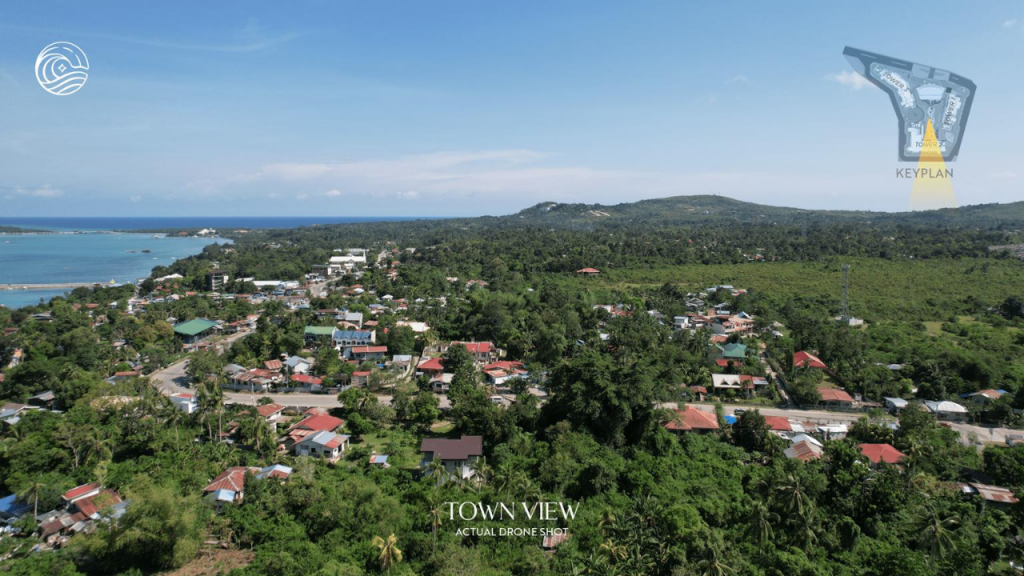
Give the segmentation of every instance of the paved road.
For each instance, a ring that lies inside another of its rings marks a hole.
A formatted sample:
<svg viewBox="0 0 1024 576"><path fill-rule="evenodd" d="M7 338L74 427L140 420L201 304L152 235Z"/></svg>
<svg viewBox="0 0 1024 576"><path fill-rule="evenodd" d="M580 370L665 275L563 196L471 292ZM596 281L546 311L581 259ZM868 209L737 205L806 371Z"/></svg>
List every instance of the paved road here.
<svg viewBox="0 0 1024 576"><path fill-rule="evenodd" d="M723 408L726 415L734 415L736 409L758 409L762 415L780 416L803 422L812 422L819 425L840 424L851 424L866 414L861 412L835 412L823 410L784 409L768 408L760 406L724 405ZM972 433L976 435L978 443L986 443L1005 444L1007 435L1013 434L1020 435L1023 431L1004 428L991 428L969 424L957 423L949 423L950 427L960 433L963 444L968 445L975 444L969 440ZM697 408L710 412L714 412L714 405L706 404L692 404ZM670 408L674 407L674 403L667 403L663 406Z"/></svg>
<svg viewBox="0 0 1024 576"><path fill-rule="evenodd" d="M296 393L276 394L237 392L224 390L224 403L232 403L252 405L260 398L267 396L283 406L311 407L324 407L329 408L341 407L335 395L325 394ZM195 393L188 386L188 380L185 371L187 364L187 360L182 360L150 375L151 382L155 384L161 392L168 395L176 393Z"/></svg>
<svg viewBox="0 0 1024 576"><path fill-rule="evenodd" d="M224 402L248 405L254 405L261 397L269 397L275 402L284 406L301 407L316 407L333 408L342 406L334 394L290 393L281 393L277 394L238 392L224 390ZM178 393L195 393L188 385L188 378L186 372L187 358L151 374L150 379L162 393L168 395ZM240 333L226 338L219 343L225 350L234 342L248 335L248 333ZM450 408L450 403L446 395L441 395L439 399L441 408ZM382 403L390 405L392 396L386 395L378 395L378 400ZM410 371L415 366L415 362L410 365Z"/></svg>
<svg viewBox="0 0 1024 576"><path fill-rule="evenodd" d="M291 407L318 407L331 408L342 407L334 394L290 393L256 393L225 391L224 396L225 403L233 403L247 405L254 405L260 398L269 397L276 403ZM167 395L178 393L194 393L188 386L186 371L187 360L182 360L150 375L151 382L155 384L161 392ZM440 408L450 408L450 402L446 395L439 395ZM377 395L378 401L383 404L390 405L392 397L388 395Z"/></svg>
<svg viewBox="0 0 1024 576"><path fill-rule="evenodd" d="M333 408L342 406L334 394L291 393L269 394L225 391L225 403L252 405L261 397L269 397L275 402L284 406ZM758 409L763 415L780 416L804 422L812 422L820 425L837 424L852 424L865 414L860 412L834 412L823 410L783 409L758 406L724 405L726 415L734 415L736 409ZM187 360L183 360L151 374L151 381L165 394L185 392L190 393L185 372ZM964 445L971 445L970 434L975 434L979 443L1005 444L1007 434L1021 434L1023 431L1004 428L991 428L966 424L951 423L950 427L960 433ZM239 333L220 342L228 346L249 333ZM714 413L714 404L693 404L699 409ZM445 408L450 407L450 402L446 395L439 395L440 407ZM377 395L381 403L391 405L391 395ZM676 408L676 403L665 403L664 408Z"/></svg>

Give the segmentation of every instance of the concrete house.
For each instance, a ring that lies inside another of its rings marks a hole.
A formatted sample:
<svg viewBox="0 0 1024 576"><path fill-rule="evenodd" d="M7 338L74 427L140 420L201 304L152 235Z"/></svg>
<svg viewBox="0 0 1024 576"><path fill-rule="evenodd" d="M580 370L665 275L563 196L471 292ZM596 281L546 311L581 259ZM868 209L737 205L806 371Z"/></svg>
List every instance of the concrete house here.
<svg viewBox="0 0 1024 576"><path fill-rule="evenodd" d="M948 401L928 401L924 403L924 408L935 415L940 420L954 422L962 422L966 419L968 412L967 408L954 402Z"/></svg>
<svg viewBox="0 0 1024 576"><path fill-rule="evenodd" d="M706 412L693 406L686 406L684 409L676 410L674 416L664 426L667 430L678 433L694 432L699 433L705 433L719 430L719 425L717 417L714 413Z"/></svg>
<svg viewBox="0 0 1024 576"><path fill-rule="evenodd" d="M188 345L197 343L212 335L217 326L216 322L206 319L199 318L179 323L173 326L174 333L181 339L184 344Z"/></svg>
<svg viewBox="0 0 1024 576"><path fill-rule="evenodd" d="M306 437L324 431L333 432L344 426L344 421L325 413L321 413L313 411L308 411L306 417L299 422L291 426L281 440L285 448L293 447L300 442Z"/></svg>
<svg viewBox="0 0 1024 576"><path fill-rule="evenodd" d="M198 410L198 401L194 395L186 393L171 394L169 398L174 406L186 414L192 414Z"/></svg>
<svg viewBox="0 0 1024 576"><path fill-rule="evenodd" d="M384 359L388 350L387 346L355 346L346 349L347 357L358 362L368 361L376 361Z"/></svg>
<svg viewBox="0 0 1024 576"><path fill-rule="evenodd" d="M332 326L306 326L304 332L304 339L307 344L312 344L317 343L324 339L332 339L334 333L336 328Z"/></svg>
<svg viewBox="0 0 1024 576"><path fill-rule="evenodd" d="M465 346L477 363L486 364L497 358L497 348L490 342L456 342L454 341L449 344L449 349L451 346L460 345Z"/></svg>
<svg viewBox="0 0 1024 576"><path fill-rule="evenodd" d="M307 436L295 445L294 451L297 456L310 456L323 458L333 463L337 461L344 452L349 440L349 436L326 431L321 431Z"/></svg>
<svg viewBox="0 0 1024 576"><path fill-rule="evenodd" d="M432 462L438 460L442 461L445 470L448 474L466 479L472 478L475 474L475 466L478 460L483 456L482 441L482 436L463 436L459 439L431 438L423 439L420 450L422 455L421 468L429 470Z"/></svg>

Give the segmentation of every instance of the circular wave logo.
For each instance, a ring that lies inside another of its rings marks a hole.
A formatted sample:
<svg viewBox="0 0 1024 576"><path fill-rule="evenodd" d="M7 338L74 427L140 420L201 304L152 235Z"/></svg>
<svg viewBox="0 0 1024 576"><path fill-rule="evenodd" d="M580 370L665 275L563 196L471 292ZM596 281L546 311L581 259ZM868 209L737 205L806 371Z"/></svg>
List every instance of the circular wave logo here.
<svg viewBox="0 0 1024 576"><path fill-rule="evenodd" d="M44 90L52 94L60 96L73 94L82 88L88 77L89 63L86 54L76 45L69 42L60 41L50 44L41 51L36 60L35 71L37 80Z"/></svg>

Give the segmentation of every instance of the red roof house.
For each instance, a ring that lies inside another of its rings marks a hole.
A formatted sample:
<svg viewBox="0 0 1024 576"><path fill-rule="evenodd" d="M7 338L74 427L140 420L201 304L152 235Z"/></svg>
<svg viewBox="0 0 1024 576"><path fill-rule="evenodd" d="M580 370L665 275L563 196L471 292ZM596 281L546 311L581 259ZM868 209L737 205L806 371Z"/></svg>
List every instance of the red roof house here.
<svg viewBox="0 0 1024 576"><path fill-rule="evenodd" d="M417 365L417 370L426 373L437 373L439 374L443 372L443 362L441 358L431 358Z"/></svg>
<svg viewBox="0 0 1024 576"><path fill-rule="evenodd" d="M67 503L72 503L77 500L98 494L101 491L102 487L99 483L89 483L70 489L62 495L62 499Z"/></svg>
<svg viewBox="0 0 1024 576"><path fill-rule="evenodd" d="M322 379L317 377L308 375L301 374L297 374L290 377L290 381L297 383L301 385L314 386L322 385Z"/></svg>
<svg viewBox="0 0 1024 576"><path fill-rule="evenodd" d="M319 432L324 431L333 432L344 425L344 421L338 418L325 414L314 413L308 416L288 429L286 442L293 444L297 443L307 436Z"/></svg>
<svg viewBox="0 0 1024 576"><path fill-rule="evenodd" d="M823 452L822 448L809 441L800 441L792 445L784 451L785 455L791 459L796 459L805 462L821 458Z"/></svg>
<svg viewBox="0 0 1024 576"><path fill-rule="evenodd" d="M493 345L491 342L458 342L454 341L450 343L449 347L459 345L466 347L469 352L474 355L481 354L488 354L491 352Z"/></svg>
<svg viewBox="0 0 1024 576"><path fill-rule="evenodd" d="M891 464L895 464L906 458L906 455L887 443L872 444L870 443L862 443L857 446L861 452L874 466L884 462Z"/></svg>
<svg viewBox="0 0 1024 576"><path fill-rule="evenodd" d="M811 368L827 370L829 369L817 356L805 351L799 351L794 354L793 362L794 367L803 368Z"/></svg>
<svg viewBox="0 0 1024 576"><path fill-rule="evenodd" d="M775 432L791 432L793 429L791 424L787 418L778 416L764 416L765 422L769 429Z"/></svg>
<svg viewBox="0 0 1024 576"><path fill-rule="evenodd" d="M682 410L676 410L676 415L670 421L665 424L665 428L671 431L684 432L706 432L719 429L719 425L715 414L704 411L692 406L687 406Z"/></svg>
<svg viewBox="0 0 1024 576"><path fill-rule="evenodd" d="M847 404L851 404L855 401L848 393L840 389L836 388L820 387L818 391L823 403Z"/></svg>
<svg viewBox="0 0 1024 576"><path fill-rule="evenodd" d="M275 403L267 404L256 407L256 412L261 416L266 419L279 415L284 410L285 406Z"/></svg>
<svg viewBox="0 0 1024 576"><path fill-rule="evenodd" d="M259 468L251 468L243 466L238 466L234 467L230 467L219 475L209 484L203 490L204 493L220 490L229 490L238 493L242 493L244 486L244 481L246 472L254 473L259 471Z"/></svg>

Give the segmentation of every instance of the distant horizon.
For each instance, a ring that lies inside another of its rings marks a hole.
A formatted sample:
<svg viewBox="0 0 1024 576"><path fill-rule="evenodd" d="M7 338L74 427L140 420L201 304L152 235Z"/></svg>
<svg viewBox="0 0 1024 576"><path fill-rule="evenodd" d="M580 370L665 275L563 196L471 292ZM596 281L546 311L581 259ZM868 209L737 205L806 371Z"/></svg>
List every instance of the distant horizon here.
<svg viewBox="0 0 1024 576"><path fill-rule="evenodd" d="M105 220L190 220L206 219L226 221L231 220L320 220L312 224L351 223L378 221L400 221L433 220L510 216L539 205L551 204L560 205L580 205L610 207L653 201L684 198L717 197L758 206L820 212L871 212L889 214L895 214L941 210L948 208L940 208L928 210L912 210L908 209L894 210L847 208L812 208L788 204L750 201L723 194L679 194L614 203L594 202L565 202L542 200L507 213L485 213L458 215L357 215L333 216L301 214L295 215L261 215L257 214L224 216L203 214L193 215L125 215L99 216L0 216L0 226L12 221ZM1001 202L984 202L965 204L953 208L965 208L973 206L994 205L1009 205L1024 202L1024 199Z"/></svg>
<svg viewBox="0 0 1024 576"><path fill-rule="evenodd" d="M909 208L913 180L897 175L912 164L898 161L898 121L886 94L856 74L842 53L847 45L931 65L973 79L979 88L952 182L960 205L1012 201L1020 198L1024 116L1016 113L1024 79L1016 64L1024 57L1024 19L1018 6L998 2L925 10L913 5L816 4L797 8L752 3L717 5L655 0L642 8L571 0L531 11L517 4L483 4L459 0L441 4L328 3L308 11L277 4L247 3L210 6L200 3L119 6L115 19L93 4L42 3L0 5L0 210L11 217L222 214L289 215L336 213L451 218L509 214L540 202L615 204L699 192L769 205L818 210L904 211ZM33 64L43 48L57 41L72 42L89 56L88 81L74 94L57 97L38 84ZM906 30L907 21L922 30L945 29L953 21L958 42L923 43Z"/></svg>

